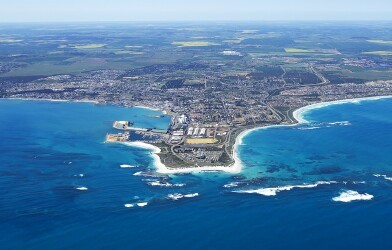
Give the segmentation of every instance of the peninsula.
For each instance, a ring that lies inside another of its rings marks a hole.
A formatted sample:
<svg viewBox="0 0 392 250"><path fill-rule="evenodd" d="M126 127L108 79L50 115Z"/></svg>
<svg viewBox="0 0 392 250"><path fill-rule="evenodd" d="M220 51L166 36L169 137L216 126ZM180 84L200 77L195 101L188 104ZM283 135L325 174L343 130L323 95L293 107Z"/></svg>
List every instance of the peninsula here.
<svg viewBox="0 0 392 250"><path fill-rule="evenodd" d="M338 85L342 90L339 95L328 95L323 93L331 92L331 84L321 83L306 87L300 86L281 89L273 92L263 100L266 105L265 113L255 113L253 118L258 117L257 121L250 119L251 117L242 118L241 122L238 122L238 117L230 116L224 122L212 121L195 121L194 116L195 110L188 113L176 113L171 110L172 120L167 131L156 131L149 129L127 128L128 132L113 135L111 136L127 138L121 141L127 145L145 148L152 151L158 172L165 173L175 173L199 171L223 171L233 173L241 172L242 165L237 153L237 147L247 133L255 129L272 126L288 126L305 122L302 117L302 111L327 105L366 100L378 99L386 97L390 98L392 94L392 80L383 82L371 82L361 85L352 84ZM144 135L142 140L133 141L129 134L129 130ZM254 109L250 104L246 109ZM308 98L317 96L317 100ZM146 139L154 136L154 140ZM259 118L260 114L264 119Z"/></svg>

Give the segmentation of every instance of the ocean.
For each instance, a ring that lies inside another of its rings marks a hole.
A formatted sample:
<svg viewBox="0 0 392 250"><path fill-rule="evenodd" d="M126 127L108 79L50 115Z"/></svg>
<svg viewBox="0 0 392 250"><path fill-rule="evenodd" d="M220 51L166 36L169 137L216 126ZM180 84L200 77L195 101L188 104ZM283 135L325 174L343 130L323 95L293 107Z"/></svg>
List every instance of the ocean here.
<svg viewBox="0 0 392 250"><path fill-rule="evenodd" d="M303 116L310 123L284 127L273 127L253 131L244 137L238 148L240 158L244 165L241 174L233 174L216 172L163 176L147 170L154 169L154 162L149 150L118 144L104 143L106 133L115 131L111 128L113 120L132 120L137 127L167 128L170 118L157 111L140 108L126 108L85 103L15 100L2 100L0 104L0 249L271 249L392 249L392 219L392 99L333 105L307 111Z"/></svg>

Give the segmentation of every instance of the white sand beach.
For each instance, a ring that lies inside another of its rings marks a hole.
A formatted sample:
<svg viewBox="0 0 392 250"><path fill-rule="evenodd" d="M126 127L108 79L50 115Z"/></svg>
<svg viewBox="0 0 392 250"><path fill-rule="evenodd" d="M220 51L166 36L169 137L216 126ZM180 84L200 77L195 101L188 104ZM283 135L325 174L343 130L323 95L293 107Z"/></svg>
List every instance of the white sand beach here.
<svg viewBox="0 0 392 250"><path fill-rule="evenodd" d="M325 107L332 105L336 105L350 103L360 103L364 101L371 101L383 99L388 98L392 98L392 96L376 96L374 97L368 97L360 98L346 99L334 101L317 103L311 105L305 106L296 110L293 112L293 116L297 121L300 124L309 122L304 118L305 114L311 110L317 109Z"/></svg>

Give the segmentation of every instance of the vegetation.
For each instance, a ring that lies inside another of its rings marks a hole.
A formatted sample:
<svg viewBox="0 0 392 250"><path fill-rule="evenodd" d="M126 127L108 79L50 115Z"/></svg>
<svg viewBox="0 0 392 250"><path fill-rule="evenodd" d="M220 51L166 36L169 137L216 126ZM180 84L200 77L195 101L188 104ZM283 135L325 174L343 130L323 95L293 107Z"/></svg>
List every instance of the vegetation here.
<svg viewBox="0 0 392 250"><path fill-rule="evenodd" d="M383 44L388 45L392 45L392 41L388 40L366 40L371 43Z"/></svg>
<svg viewBox="0 0 392 250"><path fill-rule="evenodd" d="M145 53L143 52L137 51L122 50L114 52L115 54L120 55L124 54L133 55L141 55Z"/></svg>
<svg viewBox="0 0 392 250"><path fill-rule="evenodd" d="M77 45L71 46L72 48L79 49L95 49L104 47L107 44L88 44L84 45Z"/></svg>
<svg viewBox="0 0 392 250"><path fill-rule="evenodd" d="M392 51L371 51L369 52L363 52L363 54L372 55L387 56L392 56Z"/></svg>
<svg viewBox="0 0 392 250"><path fill-rule="evenodd" d="M182 42L172 42L172 45L177 45L179 47L200 47L215 46L220 44L204 41L184 41Z"/></svg>
<svg viewBox="0 0 392 250"><path fill-rule="evenodd" d="M23 41L24 40L14 39L0 39L0 43L18 43Z"/></svg>
<svg viewBox="0 0 392 250"><path fill-rule="evenodd" d="M290 53L312 53L315 51L311 50L302 49L294 48L285 48L285 52Z"/></svg>

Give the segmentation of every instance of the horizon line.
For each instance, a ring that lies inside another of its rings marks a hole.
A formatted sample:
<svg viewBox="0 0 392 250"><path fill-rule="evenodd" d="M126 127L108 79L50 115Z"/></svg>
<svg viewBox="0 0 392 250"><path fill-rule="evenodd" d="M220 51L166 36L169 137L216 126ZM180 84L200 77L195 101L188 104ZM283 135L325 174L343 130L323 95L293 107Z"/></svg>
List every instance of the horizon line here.
<svg viewBox="0 0 392 250"><path fill-rule="evenodd" d="M35 23L54 23L52 24L59 23L146 23L150 22L159 23L195 23L200 22L198 23L221 22L230 22L228 23L236 22L240 22L244 23L249 22L255 23L253 22L392 22L392 19L375 19L371 20L367 19L265 19L243 20L220 20L218 19L214 20L209 20L103 20L105 21L92 20L58 21L0 21L0 24L12 24Z"/></svg>

